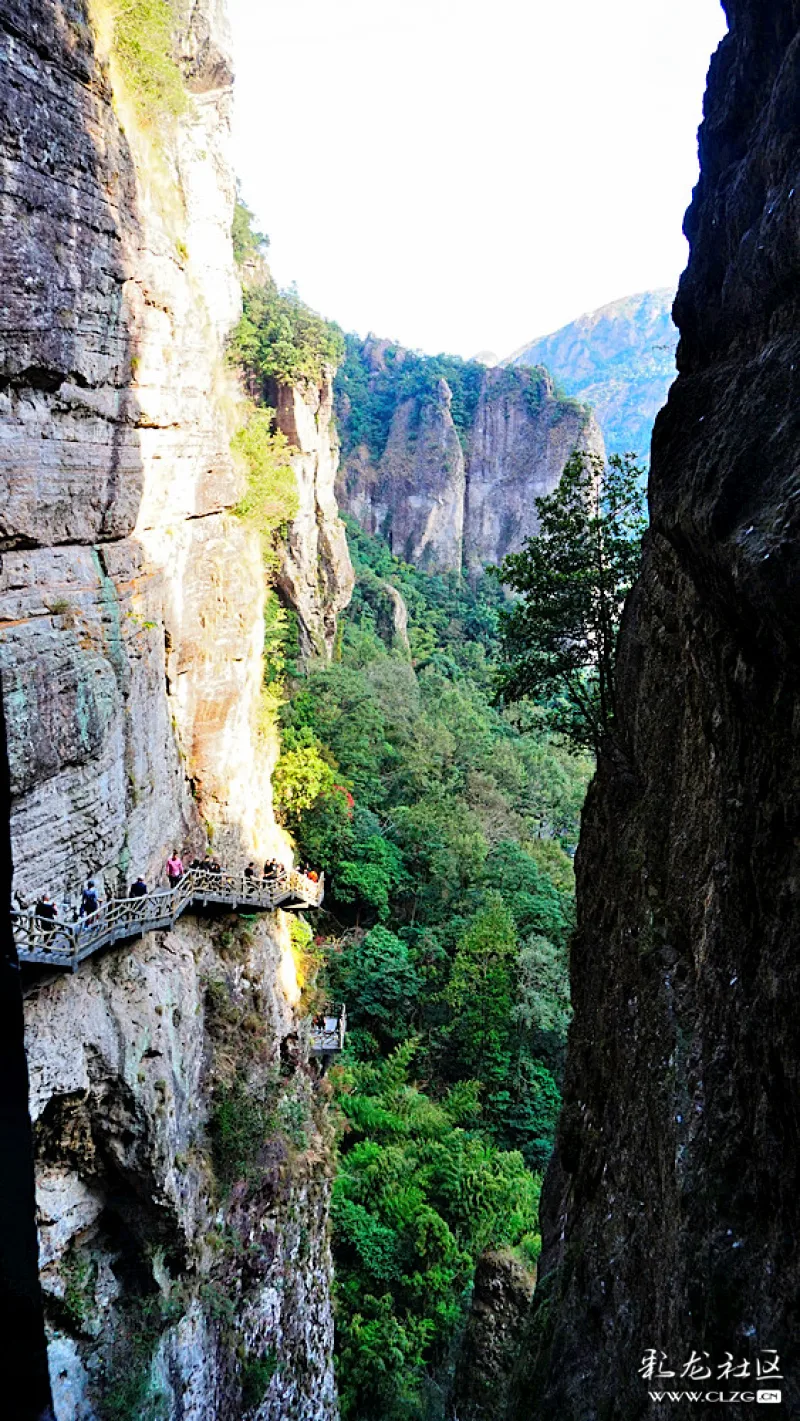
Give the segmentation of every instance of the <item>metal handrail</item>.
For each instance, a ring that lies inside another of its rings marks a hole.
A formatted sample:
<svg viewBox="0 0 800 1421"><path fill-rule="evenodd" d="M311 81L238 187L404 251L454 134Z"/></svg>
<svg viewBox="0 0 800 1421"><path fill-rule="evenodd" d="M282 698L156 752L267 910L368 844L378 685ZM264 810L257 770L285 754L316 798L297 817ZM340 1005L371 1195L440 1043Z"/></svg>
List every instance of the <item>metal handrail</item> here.
<svg viewBox="0 0 800 1421"><path fill-rule="evenodd" d="M39 917L33 912L12 912L12 925L19 961L76 969L80 962L101 948L116 941L171 927L190 904L216 904L267 911L282 907L289 910L302 907L319 907L324 897L324 874L317 883L295 870L286 870L268 878L259 878L202 868L188 869L173 887L151 891L138 897L114 899L99 906L97 910L73 923Z"/></svg>
<svg viewBox="0 0 800 1421"><path fill-rule="evenodd" d="M344 1047L347 1019L345 1004L341 1004L336 1017L327 1017L324 1026L311 1028L311 1053L323 1055L333 1051L341 1051ZM328 1026L328 1021L334 1022L333 1026Z"/></svg>

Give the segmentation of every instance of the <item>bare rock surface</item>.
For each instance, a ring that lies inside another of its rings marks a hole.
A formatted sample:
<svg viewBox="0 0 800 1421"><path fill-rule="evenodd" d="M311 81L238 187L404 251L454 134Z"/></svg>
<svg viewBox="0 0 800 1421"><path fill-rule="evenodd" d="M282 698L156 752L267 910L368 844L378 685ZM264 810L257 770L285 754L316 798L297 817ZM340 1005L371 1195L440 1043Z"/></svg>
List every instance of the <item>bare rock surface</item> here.
<svg viewBox="0 0 800 1421"><path fill-rule="evenodd" d="M573 1020L557 1149L543 1189L543 1265L513 1417L618 1421L664 1415L639 1370L649 1348L679 1386L715 1387L728 1353L749 1379L778 1352L785 1415L800 1413L800 1342L796 1101L800 1087L800 1026L798 1022L798 592L800 577L797 453L800 442L800 170L800 7L792 0L726 0L730 29L712 63L700 140L701 178L686 223L692 255L676 301L679 376L655 425L650 486L651 521L642 574L626 608L619 654L617 747L601 759L586 808L577 862L578 930L572 953ZM679 1380L694 1350L701 1364L691 1383ZM723 1409L713 1403L692 1408L702 1416Z"/></svg>
<svg viewBox="0 0 800 1421"><path fill-rule="evenodd" d="M490 1251L479 1258L475 1273L472 1301L456 1370L452 1408L452 1421L493 1421L504 1413L508 1400L509 1377L525 1335L525 1329L535 1282L534 1274L508 1251Z"/></svg>
<svg viewBox="0 0 800 1421"><path fill-rule="evenodd" d="M281 1044L296 1031L292 1009L298 997L287 924L279 914L244 931L235 919L182 919L175 929L90 961L79 974L45 981L29 994L26 1007L32 1110L38 1154L37 1183L42 1277L49 1326L51 1367L57 1421L100 1421L113 1388L123 1388L128 1370L140 1377L139 1407L160 1396L168 1415L198 1421L239 1414L251 1358L262 1392L246 1410L264 1421L292 1415L307 1421L335 1421L337 1410L332 1368L331 1260L327 1230L328 1184L324 1130L324 1080L302 1066L281 1067ZM213 1142L215 1089L232 1078L244 1081L248 1090L272 1092L279 1123L283 1101L291 1101L292 1122L304 1111L304 1138L264 1137L256 1179L224 1185L216 1178Z"/></svg>
<svg viewBox="0 0 800 1421"><path fill-rule="evenodd" d="M333 653L337 613L349 604L355 579L346 538L335 495L335 483L339 461L339 447L333 415L333 371L326 371L323 382L276 389L276 424L292 446L291 461L295 474L299 504L298 512L288 529L277 585L298 614L302 653L329 657Z"/></svg>
<svg viewBox="0 0 800 1421"><path fill-rule="evenodd" d="M132 870L152 878L173 846L200 847L212 825L218 850L234 860L275 851L279 843L271 813L270 771L276 750L258 732L264 594L258 537L228 512L243 492L228 451L236 396L224 359L225 342L241 302L229 237L235 189L229 157L230 66L220 5L188 5L178 40L191 93L187 113L157 137L140 130L129 101L113 99L109 70L87 11L72 4L0 5L0 38L5 52L2 144L6 163L0 218L0 248L5 276L0 322L0 527L0 661L9 704L16 799L13 828L17 887L25 895L72 892L89 871L117 890Z"/></svg>
<svg viewBox="0 0 800 1421"><path fill-rule="evenodd" d="M478 574L487 563L499 563L507 553L519 551L525 539L539 530L534 500L553 492L575 447L603 454L603 440L592 414L557 398L551 379L543 373L536 385L520 385L507 370L497 369L486 370L468 443L466 503L464 526L464 560L471 573Z"/></svg>

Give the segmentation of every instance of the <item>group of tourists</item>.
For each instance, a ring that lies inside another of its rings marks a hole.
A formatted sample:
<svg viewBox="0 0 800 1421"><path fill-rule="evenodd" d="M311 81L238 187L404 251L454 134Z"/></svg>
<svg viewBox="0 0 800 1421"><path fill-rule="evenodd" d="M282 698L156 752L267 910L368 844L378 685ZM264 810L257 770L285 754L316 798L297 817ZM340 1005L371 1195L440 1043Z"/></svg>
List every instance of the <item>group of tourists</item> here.
<svg viewBox="0 0 800 1421"><path fill-rule="evenodd" d="M94 879L90 879L82 890L77 919L82 919L89 916L99 908L100 901ZM57 904L51 896L45 893L37 901L34 911L36 916L47 921L56 921L59 917ZM146 886L141 890L135 890L146 892ZM133 896L136 885L132 891ZM144 882L140 879L137 883Z"/></svg>
<svg viewBox="0 0 800 1421"><path fill-rule="evenodd" d="M275 881L286 873L286 868L281 862L273 858L269 858L265 863L261 877L266 880ZM244 876L248 879L254 879L258 877L257 871L254 862L250 861L244 871Z"/></svg>
<svg viewBox="0 0 800 1421"><path fill-rule="evenodd" d="M92 916L101 906L101 899L94 879L89 879L82 890L78 911L72 921L79 922ZM277 859L271 858L264 863L263 873L259 875L254 861L250 861L244 870L244 878L250 880L262 879L274 883L286 874L286 866ZM35 906L34 915L46 923L59 921L58 905L48 893L40 895ZM174 889L182 879L186 871L181 854L175 848L166 862L166 876L170 888ZM191 869L202 869L209 873L222 874L222 865L213 855L208 854L202 858L196 858L187 866ZM146 879L140 874L130 886L128 897L134 899L146 896L149 890ZM307 865L297 870L313 883L319 882L319 874Z"/></svg>

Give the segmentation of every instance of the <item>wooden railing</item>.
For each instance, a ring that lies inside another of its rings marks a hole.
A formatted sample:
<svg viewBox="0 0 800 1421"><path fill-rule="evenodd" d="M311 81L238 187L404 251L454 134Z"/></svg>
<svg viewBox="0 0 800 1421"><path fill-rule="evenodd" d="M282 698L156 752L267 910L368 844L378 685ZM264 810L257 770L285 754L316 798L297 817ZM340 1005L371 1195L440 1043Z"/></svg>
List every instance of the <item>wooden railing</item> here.
<svg viewBox="0 0 800 1421"><path fill-rule="evenodd" d="M199 868L188 870L174 887L152 891L138 897L109 900L91 914L72 923L38 917L34 912L12 912L13 929L19 962L41 964L75 970L83 960L100 949L117 941L171 928L179 916L191 905L221 904L239 910L270 911L280 907L288 910L320 906L324 896L324 876L317 883L295 870L288 870L273 878L253 878Z"/></svg>

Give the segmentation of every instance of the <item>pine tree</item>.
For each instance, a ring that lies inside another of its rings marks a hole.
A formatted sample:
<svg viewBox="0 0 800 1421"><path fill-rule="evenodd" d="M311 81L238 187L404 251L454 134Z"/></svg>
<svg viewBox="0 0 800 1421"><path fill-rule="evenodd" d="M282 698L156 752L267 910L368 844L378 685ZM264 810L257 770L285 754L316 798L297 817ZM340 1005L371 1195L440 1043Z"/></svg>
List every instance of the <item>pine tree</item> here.
<svg viewBox="0 0 800 1421"><path fill-rule="evenodd" d="M612 456L605 467L598 456L576 451L567 463L555 493L535 500L541 530L518 553L508 555L494 572L519 599L501 614L503 660L498 677L500 698L512 702L528 696L547 701L552 724L577 746L598 752L614 723L616 641L624 602L638 571L645 522L641 482L643 470L634 463L634 455Z"/></svg>

